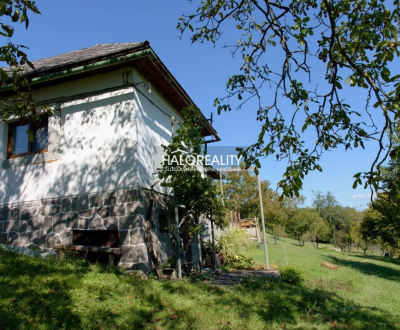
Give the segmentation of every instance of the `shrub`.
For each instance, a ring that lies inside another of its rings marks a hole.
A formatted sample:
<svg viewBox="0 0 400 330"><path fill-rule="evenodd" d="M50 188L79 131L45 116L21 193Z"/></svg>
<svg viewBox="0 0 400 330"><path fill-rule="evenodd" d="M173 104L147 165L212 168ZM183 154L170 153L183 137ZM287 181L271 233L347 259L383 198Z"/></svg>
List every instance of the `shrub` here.
<svg viewBox="0 0 400 330"><path fill-rule="evenodd" d="M249 269L253 266L254 262L253 259L245 257L246 256L240 255L232 255L234 256L227 255L224 260L224 266L228 267L230 269L239 269L237 270L244 269Z"/></svg>
<svg viewBox="0 0 400 330"><path fill-rule="evenodd" d="M280 272L282 281L292 284L297 285L301 284L305 279L303 271L296 267L292 266L288 266L283 268L282 268Z"/></svg>

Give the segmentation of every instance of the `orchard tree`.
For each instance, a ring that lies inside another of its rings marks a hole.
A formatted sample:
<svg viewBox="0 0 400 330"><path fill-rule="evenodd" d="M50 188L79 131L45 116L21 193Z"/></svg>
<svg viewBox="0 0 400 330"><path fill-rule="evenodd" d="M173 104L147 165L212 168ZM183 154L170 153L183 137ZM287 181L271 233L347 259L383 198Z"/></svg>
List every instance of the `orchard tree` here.
<svg viewBox="0 0 400 330"><path fill-rule="evenodd" d="M318 213L314 209L308 208L303 208L298 210L294 216L287 222L286 227L286 232L294 238L298 240L300 246L304 246L304 235L310 230L311 224L314 218L318 217Z"/></svg>
<svg viewBox="0 0 400 330"><path fill-rule="evenodd" d="M363 251L365 255L370 247L376 243L379 237L378 229L378 225L382 220L382 214L377 211L378 210L373 209L372 205L369 205L369 208L364 212L362 220L359 227L360 242L359 246Z"/></svg>
<svg viewBox="0 0 400 330"><path fill-rule="evenodd" d="M311 240L314 247L317 248L319 247L319 243L321 240L325 240L330 234L330 229L328 224L327 223L319 214L315 209L311 209L313 210L312 214L310 211L311 218L309 231Z"/></svg>
<svg viewBox="0 0 400 330"><path fill-rule="evenodd" d="M232 55L240 57L240 63L228 79L226 86L226 94L215 99L215 105L219 112L250 106L256 107L260 130L258 138L251 146L238 150L244 158L247 167L254 165L260 168L259 157L271 156L287 160L288 165L278 185L286 196L299 195L304 177L309 171L317 170L322 171L320 160L323 153L341 147L347 149L363 147L366 141L375 140L379 147L368 171L355 174L354 187L362 183L377 191L379 183L381 166L389 156L394 157L400 154L400 148L385 147L385 131L393 133L394 125L399 119L400 101L400 76L395 68L400 54L398 36L399 15L400 11L399 0L390 1L376 0L212 0L190 1L198 6L191 14L181 16L177 26L181 33L189 32L192 42L219 44L231 48ZM358 94L360 101L351 106L345 99L349 92Z"/></svg>
<svg viewBox="0 0 400 330"><path fill-rule="evenodd" d="M333 243L337 248L338 244L337 235L339 230L341 230L346 222L346 213L344 209L339 204L337 200L333 194L329 190L325 195L319 191L313 192L314 194L313 206L324 220L326 221L329 227Z"/></svg>
<svg viewBox="0 0 400 330"><path fill-rule="evenodd" d="M251 174L248 170L243 171L231 171L226 174L223 187L224 194L227 204L227 209L236 211L240 213L242 218L260 217L259 204L259 192L258 188L257 177ZM270 187L269 188L270 183L264 179L261 183L262 194L264 199L269 199L269 196L273 193Z"/></svg>
<svg viewBox="0 0 400 330"><path fill-rule="evenodd" d="M364 232L373 239L378 239L383 248L389 249L400 255L400 170L400 161L399 157L393 157L388 164L388 165L383 168L381 179L381 189L376 198L372 203L373 210L370 210L364 220L362 226ZM393 136L393 140L396 148L400 148L399 128L397 128Z"/></svg>

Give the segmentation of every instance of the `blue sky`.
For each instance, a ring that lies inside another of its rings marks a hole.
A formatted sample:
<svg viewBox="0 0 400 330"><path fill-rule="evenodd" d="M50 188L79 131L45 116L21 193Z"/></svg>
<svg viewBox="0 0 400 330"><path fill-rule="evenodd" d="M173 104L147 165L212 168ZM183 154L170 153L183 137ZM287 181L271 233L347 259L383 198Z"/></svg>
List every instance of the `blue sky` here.
<svg viewBox="0 0 400 330"><path fill-rule="evenodd" d="M148 40L154 50L207 117L214 111L214 126L222 139L220 146L243 146L251 144L256 139L260 124L256 121L254 108L250 105L239 111L234 111L217 116L213 104L215 98L224 95L224 89L228 75L237 72L238 60L232 58L228 49L214 48L209 44L191 44L188 35L181 40L176 29L178 17L185 13L192 13L195 9L195 1L191 4L186 0L160 1L153 0L139 1L123 0L111 2L104 0L66 1L38 0L37 5L43 15L30 15L30 27L26 32L21 25L17 30L13 41L28 46L29 59L34 60L98 44L139 41ZM368 169L378 147L373 143L366 143L366 150L358 150L347 152L340 150L324 154L321 163L323 173L310 173L304 181L303 195L307 198L306 205L312 202L312 190L331 191L341 204L363 209L369 201L368 195L370 191L359 188L352 190L353 174ZM261 178L269 180L275 189L287 164L263 159L261 163L262 167L260 173ZM354 91L346 96L351 104L358 104L365 96Z"/></svg>

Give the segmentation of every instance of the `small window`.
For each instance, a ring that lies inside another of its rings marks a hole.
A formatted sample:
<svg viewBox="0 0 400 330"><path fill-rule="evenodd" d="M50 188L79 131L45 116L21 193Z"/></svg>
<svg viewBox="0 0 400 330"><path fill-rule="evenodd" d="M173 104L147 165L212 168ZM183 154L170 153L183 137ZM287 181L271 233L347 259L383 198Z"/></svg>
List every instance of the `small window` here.
<svg viewBox="0 0 400 330"><path fill-rule="evenodd" d="M21 121L15 122L9 124L8 145L8 158L13 158L33 154L47 152L48 150L48 116L42 116L38 122L26 122ZM28 129L33 133L33 141L29 140Z"/></svg>
<svg viewBox="0 0 400 330"><path fill-rule="evenodd" d="M169 229L168 216L164 214L159 214L158 216L159 222L159 226L161 234L162 233L168 233L169 231Z"/></svg>

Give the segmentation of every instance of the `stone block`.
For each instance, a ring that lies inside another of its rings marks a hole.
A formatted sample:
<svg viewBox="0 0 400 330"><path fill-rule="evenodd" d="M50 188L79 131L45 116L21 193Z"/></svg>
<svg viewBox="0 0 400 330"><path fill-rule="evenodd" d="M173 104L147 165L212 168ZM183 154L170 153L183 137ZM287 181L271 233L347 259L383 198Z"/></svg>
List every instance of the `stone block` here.
<svg viewBox="0 0 400 330"><path fill-rule="evenodd" d="M37 214L41 215L45 215L46 211L46 206L42 205L38 207L37 210Z"/></svg>
<svg viewBox="0 0 400 330"><path fill-rule="evenodd" d="M33 231L43 229L44 221L44 217L38 214L36 214L33 218L27 221L27 231Z"/></svg>
<svg viewBox="0 0 400 330"><path fill-rule="evenodd" d="M4 231L7 232L18 232L19 230L20 225L20 221L9 220L4 222Z"/></svg>
<svg viewBox="0 0 400 330"><path fill-rule="evenodd" d="M110 206L103 206L105 207L101 207L97 209L97 214L98 214L104 219L110 216Z"/></svg>
<svg viewBox="0 0 400 330"><path fill-rule="evenodd" d="M43 224L43 230L47 231L45 232L47 233L49 233L53 232L53 224L52 222L53 218L51 217L44 217Z"/></svg>
<svg viewBox="0 0 400 330"><path fill-rule="evenodd" d="M96 214L97 210L96 208L90 208L92 209L87 209L89 210L79 212L79 217L84 218L91 218Z"/></svg>
<svg viewBox="0 0 400 330"><path fill-rule="evenodd" d="M19 235L19 244L22 245L28 245L32 243L32 240L33 232L27 232Z"/></svg>
<svg viewBox="0 0 400 330"><path fill-rule="evenodd" d="M21 212L19 208L11 208L10 212L9 213L9 219L12 220L20 220L21 218Z"/></svg>
<svg viewBox="0 0 400 330"><path fill-rule="evenodd" d="M126 214L125 204L116 204L112 206L111 207L111 216L125 216Z"/></svg>
<svg viewBox="0 0 400 330"><path fill-rule="evenodd" d="M113 205L117 203L117 197L119 192L113 191L112 192L108 192L104 193L104 205L109 205L107 206Z"/></svg>
<svg viewBox="0 0 400 330"><path fill-rule="evenodd" d="M68 237L64 238L66 239L62 239L61 243L67 245L72 244L72 236Z"/></svg>
<svg viewBox="0 0 400 330"><path fill-rule="evenodd" d="M73 230L69 228L65 228L60 234L61 239L64 240L66 238L71 236L71 238L73 234Z"/></svg>
<svg viewBox="0 0 400 330"><path fill-rule="evenodd" d="M139 214L145 216L147 215L148 211L148 207L144 204L141 202L134 202L132 203L127 203L126 206L127 211L127 215L134 215Z"/></svg>
<svg viewBox="0 0 400 330"><path fill-rule="evenodd" d="M46 245L46 234L43 230L39 230L32 233L32 243L42 247L45 247Z"/></svg>
<svg viewBox="0 0 400 330"><path fill-rule="evenodd" d="M120 262L123 263L128 262L132 263L136 263L148 261L148 254L146 245L142 244L144 245L130 246L122 246L121 248L122 250Z"/></svg>
<svg viewBox="0 0 400 330"><path fill-rule="evenodd" d="M61 206L62 204L62 199L60 198L56 198L54 199L50 199L42 200L42 205L47 206Z"/></svg>
<svg viewBox="0 0 400 330"><path fill-rule="evenodd" d="M61 208L60 206L56 206L52 205L54 206L46 206L45 210L45 214L43 215L51 216L58 215L56 214L60 213Z"/></svg>
<svg viewBox="0 0 400 330"><path fill-rule="evenodd" d="M133 245L144 244L145 242L145 232L143 228L139 228L131 230L130 231L130 244Z"/></svg>
<svg viewBox="0 0 400 330"><path fill-rule="evenodd" d="M21 221L20 224L18 232L21 233L23 233L29 231L31 230L28 230L28 221Z"/></svg>
<svg viewBox="0 0 400 330"><path fill-rule="evenodd" d="M61 238L59 234L55 233L51 233L47 235L47 248L54 247L54 244L61 244Z"/></svg>
<svg viewBox="0 0 400 330"><path fill-rule="evenodd" d="M118 203L122 203L133 202L138 200L139 196L138 188L135 188L131 189L127 189L118 191L117 195Z"/></svg>
<svg viewBox="0 0 400 330"><path fill-rule="evenodd" d="M94 208L100 207L104 205L103 199L103 195L101 194L94 194L89 196L90 206L92 208L96 207Z"/></svg>
<svg viewBox="0 0 400 330"><path fill-rule="evenodd" d="M66 227L69 228L79 228L79 218L80 220L78 213L68 213L65 215L66 221Z"/></svg>
<svg viewBox="0 0 400 330"><path fill-rule="evenodd" d="M104 225L107 230L118 230L118 218L114 217L109 217L105 219L104 220Z"/></svg>
<svg viewBox="0 0 400 330"><path fill-rule="evenodd" d="M32 202L27 202L20 204L19 208L20 208L21 211L25 209L30 208L36 207L36 208L41 205L42 205L40 201L30 201Z"/></svg>
<svg viewBox="0 0 400 330"><path fill-rule="evenodd" d="M130 240L129 230L124 230L119 232L119 246L126 245L130 245L130 243L129 238Z"/></svg>
<svg viewBox="0 0 400 330"><path fill-rule="evenodd" d="M31 208L28 208L22 211L21 214L21 220L29 220L36 214L37 210L37 208L35 207Z"/></svg>
<svg viewBox="0 0 400 330"><path fill-rule="evenodd" d="M61 204L61 212L70 212L71 210L72 200L73 199L69 197L67 198L63 198Z"/></svg>
<svg viewBox="0 0 400 330"><path fill-rule="evenodd" d="M22 212L24 210L28 208L28 203L18 203L17 206L20 210ZM29 206L29 208L31 207L33 206Z"/></svg>
<svg viewBox="0 0 400 330"><path fill-rule="evenodd" d="M53 230L55 233L59 233L65 229L66 227L66 219L67 215L62 213L59 214L53 217Z"/></svg>
<svg viewBox="0 0 400 330"><path fill-rule="evenodd" d="M9 217L9 208L6 206L2 206L4 207L0 207L0 220L4 221L9 220L10 220Z"/></svg>
<svg viewBox="0 0 400 330"><path fill-rule="evenodd" d="M90 220L89 218L80 218L78 222L78 228L81 229L88 229Z"/></svg>
<svg viewBox="0 0 400 330"><path fill-rule="evenodd" d="M84 211L89 209L89 199L88 195L82 195L74 197L73 196L72 202L71 211Z"/></svg>
<svg viewBox="0 0 400 330"><path fill-rule="evenodd" d="M19 243L19 237L18 233L14 232L9 232L8 235L8 241L7 241L9 245L18 245Z"/></svg>
<svg viewBox="0 0 400 330"><path fill-rule="evenodd" d="M144 223L145 223L144 219L142 215L128 215L130 216L126 216L118 217L119 223L119 228L120 230L129 229L134 229L140 227L144 227Z"/></svg>
<svg viewBox="0 0 400 330"><path fill-rule="evenodd" d="M91 219L90 224L90 229L95 229L100 227L104 227L103 219L98 215L97 214Z"/></svg>

